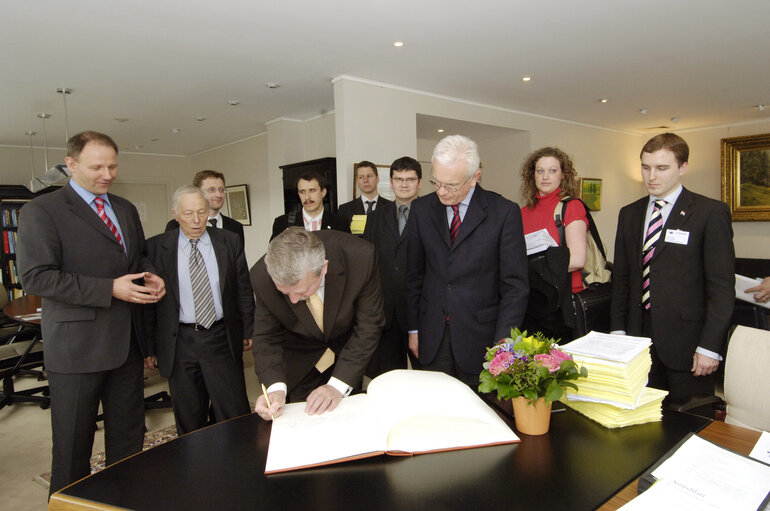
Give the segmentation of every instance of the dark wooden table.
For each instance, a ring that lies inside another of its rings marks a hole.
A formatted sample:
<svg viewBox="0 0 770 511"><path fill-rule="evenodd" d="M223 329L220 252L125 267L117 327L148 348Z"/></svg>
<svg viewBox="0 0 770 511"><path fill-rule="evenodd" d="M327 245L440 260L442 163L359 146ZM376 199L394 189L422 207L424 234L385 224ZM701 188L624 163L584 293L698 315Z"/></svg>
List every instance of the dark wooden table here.
<svg viewBox="0 0 770 511"><path fill-rule="evenodd" d="M300 510L358 510L491 509L594 510L632 482L688 433L699 431L710 423L708 419L675 412L666 412L661 422L610 430L568 409L553 415L550 433L535 437L524 435L520 444L405 457L383 456L318 468L265 476L264 469L271 425L254 414L216 424L136 455L65 488L50 499L49 510L129 508L147 510L182 509L186 511L215 509Z"/></svg>
<svg viewBox="0 0 770 511"><path fill-rule="evenodd" d="M11 301L3 308L3 313L15 322L25 325L39 328L40 324L40 319L25 319L24 316L36 313L41 306L42 302L40 297L33 295L26 295Z"/></svg>

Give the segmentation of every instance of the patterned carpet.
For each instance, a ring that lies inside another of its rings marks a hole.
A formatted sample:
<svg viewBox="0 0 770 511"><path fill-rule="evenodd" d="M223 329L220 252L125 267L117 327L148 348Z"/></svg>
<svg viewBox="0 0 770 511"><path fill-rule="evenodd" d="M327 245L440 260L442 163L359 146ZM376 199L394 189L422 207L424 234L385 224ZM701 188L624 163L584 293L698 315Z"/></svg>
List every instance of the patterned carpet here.
<svg viewBox="0 0 770 511"><path fill-rule="evenodd" d="M177 437L176 425L172 425L167 427L151 432L145 434L143 451L164 443ZM103 451L92 456L90 461L92 474L105 468L105 454ZM47 488L50 486L50 471L35 476L35 480Z"/></svg>

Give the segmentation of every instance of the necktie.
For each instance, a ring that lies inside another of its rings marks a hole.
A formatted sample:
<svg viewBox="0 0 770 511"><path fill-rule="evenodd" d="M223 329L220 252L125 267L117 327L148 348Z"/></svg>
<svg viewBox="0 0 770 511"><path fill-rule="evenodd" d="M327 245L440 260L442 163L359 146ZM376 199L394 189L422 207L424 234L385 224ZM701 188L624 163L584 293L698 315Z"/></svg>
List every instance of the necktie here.
<svg viewBox="0 0 770 511"><path fill-rule="evenodd" d="M451 207L453 211L453 216L452 221L450 227L450 237L452 242L454 242L457 236L461 223L460 215L459 210L459 205L452 205Z"/></svg>
<svg viewBox="0 0 770 511"><path fill-rule="evenodd" d="M312 220L311 225L311 231L317 231L318 229L318 221L316 220Z"/></svg>
<svg viewBox="0 0 770 511"><path fill-rule="evenodd" d="M643 260L642 275L642 304L645 310L651 309L650 296L650 272L651 260L655 250L656 244L660 237L662 230L663 221L661 209L667 202L659 198L655 202L646 233L642 253Z"/></svg>
<svg viewBox="0 0 770 511"><path fill-rule="evenodd" d="M116 238L120 245L125 251L125 246L122 240L121 236L116 227L107 215L104 210L104 206L105 200L99 196L94 199L97 207L97 213L101 220L105 223L108 228Z"/></svg>
<svg viewBox="0 0 770 511"><path fill-rule="evenodd" d="M315 321L321 331L323 331L323 303L318 294L316 293L307 298L306 302Z"/></svg>
<svg viewBox="0 0 770 511"><path fill-rule="evenodd" d="M213 218L209 219L209 222L212 227L217 228L218 226L217 220L216 218Z"/></svg>
<svg viewBox="0 0 770 511"><path fill-rule="evenodd" d="M399 205L399 217L398 221L399 235L401 235L404 229L407 222L407 213L408 209L406 205Z"/></svg>
<svg viewBox="0 0 770 511"><path fill-rule="evenodd" d="M366 209L365 214L367 215L371 213L372 212L372 208L375 201L365 201L366 205Z"/></svg>
<svg viewBox="0 0 770 511"><path fill-rule="evenodd" d="M190 240L191 247L189 263L194 305L196 316L196 322L207 329L211 327L216 318L213 297L205 264L202 256L197 248L198 239Z"/></svg>

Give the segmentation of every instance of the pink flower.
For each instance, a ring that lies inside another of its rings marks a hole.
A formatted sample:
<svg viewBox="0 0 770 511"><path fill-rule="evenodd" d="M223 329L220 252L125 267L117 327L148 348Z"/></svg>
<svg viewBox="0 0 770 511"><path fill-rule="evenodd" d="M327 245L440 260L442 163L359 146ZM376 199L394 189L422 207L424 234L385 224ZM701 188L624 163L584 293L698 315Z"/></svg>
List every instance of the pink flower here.
<svg viewBox="0 0 770 511"><path fill-rule="evenodd" d="M505 370L506 364L509 360L513 358L513 354L506 351L498 352L490 363L489 367L489 371L493 376L497 376Z"/></svg>
<svg viewBox="0 0 770 511"><path fill-rule="evenodd" d="M556 372L560 367L562 361L571 360L571 356L555 348L550 351L550 354L538 354L534 356L535 360L539 362L543 366L548 368L550 373Z"/></svg>

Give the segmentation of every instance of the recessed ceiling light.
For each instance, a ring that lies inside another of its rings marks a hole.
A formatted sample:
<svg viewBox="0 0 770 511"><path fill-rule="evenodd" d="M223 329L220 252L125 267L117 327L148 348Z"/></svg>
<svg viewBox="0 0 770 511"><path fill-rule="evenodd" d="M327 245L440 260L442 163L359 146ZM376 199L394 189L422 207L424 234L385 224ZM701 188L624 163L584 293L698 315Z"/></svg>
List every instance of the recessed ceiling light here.
<svg viewBox="0 0 770 511"><path fill-rule="evenodd" d="M128 122L131 119L127 118L117 117L119 118L114 118L115 121L122 123Z"/></svg>
<svg viewBox="0 0 770 511"><path fill-rule="evenodd" d="M136 145L133 147L137 150L143 149L142 148L143 146L141 145Z"/></svg>
<svg viewBox="0 0 770 511"><path fill-rule="evenodd" d="M757 110L760 112L764 111L766 107L766 105L762 104L760 104L756 106Z"/></svg>
<svg viewBox="0 0 770 511"><path fill-rule="evenodd" d="M442 129L437 129L438 134L439 133L442 133L446 130Z"/></svg>
<svg viewBox="0 0 770 511"><path fill-rule="evenodd" d="M240 101L232 99L227 101L230 106L236 106L240 104Z"/></svg>
<svg viewBox="0 0 770 511"><path fill-rule="evenodd" d="M37 118L44 119L50 118L51 116L51 114L45 113L38 113L37 116Z"/></svg>
<svg viewBox="0 0 770 511"><path fill-rule="evenodd" d="M181 129L177 128L172 128L171 132L175 134L177 134L181 132Z"/></svg>
<svg viewBox="0 0 770 511"><path fill-rule="evenodd" d="M671 117L671 119L670 119L673 123L677 123L679 121L679 117Z"/></svg>
<svg viewBox="0 0 770 511"><path fill-rule="evenodd" d="M151 140L152 142L156 142L160 140L159 138L151 138Z"/></svg>
<svg viewBox="0 0 770 511"><path fill-rule="evenodd" d="M198 116L194 118L197 119L195 120L201 122L206 120L206 117Z"/></svg>
<svg viewBox="0 0 770 511"><path fill-rule="evenodd" d="M28 130L30 131L25 131L25 135L29 136L33 136L37 134L37 132L36 131Z"/></svg>
<svg viewBox="0 0 770 511"><path fill-rule="evenodd" d="M265 83L265 86L270 89L276 89L280 87L280 83L276 82L269 82Z"/></svg>
<svg viewBox="0 0 770 511"><path fill-rule="evenodd" d="M645 115L648 113L648 109L646 108L641 108L639 111L640 114Z"/></svg>
<svg viewBox="0 0 770 511"><path fill-rule="evenodd" d="M404 46L404 42L402 41L395 41L393 44L394 47L402 47Z"/></svg>
<svg viewBox="0 0 770 511"><path fill-rule="evenodd" d="M605 104L609 102L609 99L605 98L602 98L598 100L600 103Z"/></svg>
<svg viewBox="0 0 770 511"><path fill-rule="evenodd" d="M525 82L529 82L533 79L532 78L531 76L524 76L523 78L522 76L522 81Z"/></svg>

